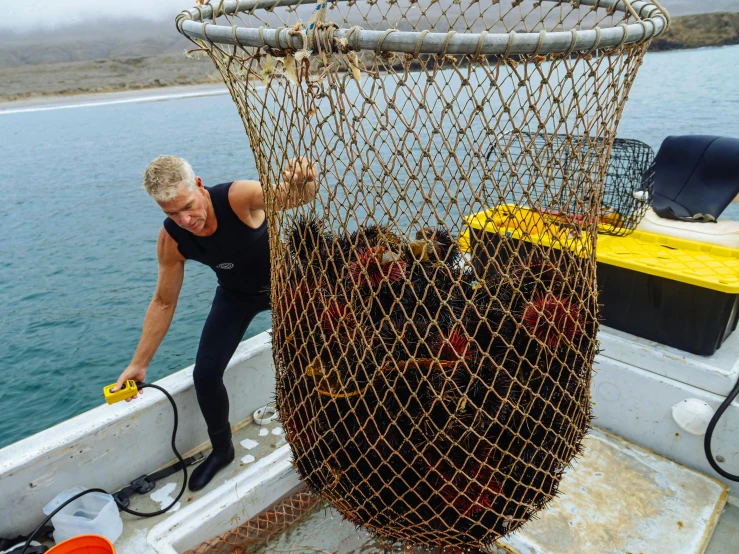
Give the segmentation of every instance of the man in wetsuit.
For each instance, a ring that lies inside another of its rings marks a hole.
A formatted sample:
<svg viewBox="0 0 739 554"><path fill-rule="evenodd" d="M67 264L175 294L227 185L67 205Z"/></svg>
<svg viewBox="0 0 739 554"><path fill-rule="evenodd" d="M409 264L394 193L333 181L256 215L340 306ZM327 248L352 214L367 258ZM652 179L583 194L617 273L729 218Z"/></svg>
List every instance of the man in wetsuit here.
<svg viewBox="0 0 739 554"><path fill-rule="evenodd" d="M234 449L231 437L228 395L223 382L225 368L255 315L269 309L270 263L266 215L262 187L258 181L241 180L205 188L186 160L172 156L162 156L153 161L146 169L143 186L167 216L159 233L157 244L159 271L156 290L145 316L141 338L132 361L119 377L116 389L126 380L144 381L149 364L170 327L183 281L185 260L192 259L211 267L217 275L218 284L212 306L201 335L193 376L197 398L206 423L213 451L193 472L188 485L194 492L206 486L217 472L234 460ZM283 172L284 181L275 186L273 196L277 209L289 209L314 200L316 192L315 166L303 158L290 160Z"/></svg>

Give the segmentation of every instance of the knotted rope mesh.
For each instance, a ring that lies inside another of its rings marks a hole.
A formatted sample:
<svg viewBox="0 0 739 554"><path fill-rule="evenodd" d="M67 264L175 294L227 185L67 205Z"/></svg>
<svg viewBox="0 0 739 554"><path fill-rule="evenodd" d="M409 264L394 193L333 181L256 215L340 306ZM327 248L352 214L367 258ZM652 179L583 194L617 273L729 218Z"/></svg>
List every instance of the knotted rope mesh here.
<svg viewBox="0 0 739 554"><path fill-rule="evenodd" d="M203 4L180 15L177 25L220 69L244 123L265 193L272 259L273 352L277 375L277 399L296 467L305 483L348 519L384 539L426 545L486 545L519 528L553 499L564 470L577 456L591 421L589 390L599 324L594 264L598 229L604 221L603 188L619 119L649 40L667 27L669 18L656 2L601 0L560 1L378 0L368 1L227 0ZM286 211L276 204L274 187L289 159L301 156L318 163L316 200Z"/></svg>

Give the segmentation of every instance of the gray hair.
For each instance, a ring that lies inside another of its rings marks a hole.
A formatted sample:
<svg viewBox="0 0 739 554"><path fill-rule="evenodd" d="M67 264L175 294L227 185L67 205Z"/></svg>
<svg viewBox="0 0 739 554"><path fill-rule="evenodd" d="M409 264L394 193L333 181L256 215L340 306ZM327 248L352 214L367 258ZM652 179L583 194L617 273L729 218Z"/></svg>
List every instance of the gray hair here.
<svg viewBox="0 0 739 554"><path fill-rule="evenodd" d="M194 190L196 186L196 176L190 164L182 158L174 156L160 156L150 163L147 167L144 174L143 187L151 197L160 202L166 202L175 198L180 184L184 184L187 189Z"/></svg>

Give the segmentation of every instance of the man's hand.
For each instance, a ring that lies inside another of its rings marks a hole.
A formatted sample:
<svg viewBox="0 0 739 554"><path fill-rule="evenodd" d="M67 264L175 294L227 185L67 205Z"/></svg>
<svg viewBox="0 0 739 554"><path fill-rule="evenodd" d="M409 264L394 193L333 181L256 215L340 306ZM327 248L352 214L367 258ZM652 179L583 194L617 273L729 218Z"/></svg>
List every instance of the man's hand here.
<svg viewBox="0 0 739 554"><path fill-rule="evenodd" d="M277 211L294 208L314 201L317 193L317 185L316 181L317 173L316 164L304 157L290 159L281 172L282 180L272 185L271 195L272 203L272 210ZM229 191L229 202L244 223L254 226L260 225L264 218L263 212L266 208L265 194L262 186L258 181L240 180L234 182ZM249 222L253 217L256 221L254 225Z"/></svg>
<svg viewBox="0 0 739 554"><path fill-rule="evenodd" d="M302 186L309 182L315 181L316 175L316 165L304 157L294 158L289 160L287 166L282 173L284 181L291 186Z"/></svg>
<svg viewBox="0 0 739 554"><path fill-rule="evenodd" d="M122 373L118 379L114 391L118 391L127 380L133 380L137 382L142 382L145 380L147 369L146 367L142 368L137 366L129 365ZM126 402L130 402L132 399L137 398L138 394L143 394L143 390L131 398L126 399Z"/></svg>

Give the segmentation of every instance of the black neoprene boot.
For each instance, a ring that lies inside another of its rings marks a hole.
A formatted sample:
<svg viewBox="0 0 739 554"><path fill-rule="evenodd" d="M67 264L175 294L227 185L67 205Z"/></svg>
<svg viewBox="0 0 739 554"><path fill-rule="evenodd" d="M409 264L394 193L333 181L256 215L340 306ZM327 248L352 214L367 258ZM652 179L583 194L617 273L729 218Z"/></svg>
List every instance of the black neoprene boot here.
<svg viewBox="0 0 739 554"><path fill-rule="evenodd" d="M189 480L189 489L192 491L197 491L205 487L219 471L231 463L235 457L235 452L231 438L231 433L229 428L226 432L215 433L210 435L211 442L213 449L209 456L199 465L194 469Z"/></svg>

